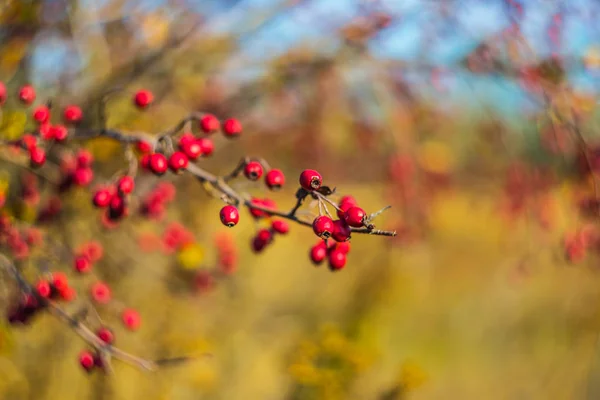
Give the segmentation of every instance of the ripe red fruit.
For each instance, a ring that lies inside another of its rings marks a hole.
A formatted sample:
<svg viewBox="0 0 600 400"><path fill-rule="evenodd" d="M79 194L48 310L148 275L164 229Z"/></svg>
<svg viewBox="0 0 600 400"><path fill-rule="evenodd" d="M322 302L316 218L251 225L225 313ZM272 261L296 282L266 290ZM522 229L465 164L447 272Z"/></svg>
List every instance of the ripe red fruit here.
<svg viewBox="0 0 600 400"><path fill-rule="evenodd" d="M109 328L105 327L100 327L102 328L99 328L96 334L99 339L100 339L107 344L112 344L114 341L114 334Z"/></svg>
<svg viewBox="0 0 600 400"><path fill-rule="evenodd" d="M27 105L32 104L36 97L35 89L30 85L24 85L19 91L19 98L21 102Z"/></svg>
<svg viewBox="0 0 600 400"><path fill-rule="evenodd" d="M137 107L141 109L145 109L146 108L153 102L154 98L153 93L148 90L139 90L134 96L134 102Z"/></svg>
<svg viewBox="0 0 600 400"><path fill-rule="evenodd" d="M277 190L281 188L285 182L285 177L282 171L278 169L272 169L266 174L265 179L266 184L270 190Z"/></svg>
<svg viewBox="0 0 600 400"><path fill-rule="evenodd" d="M345 267L347 258L346 253L343 252L337 249L335 249L329 253L328 258L330 270L335 271L343 269Z"/></svg>
<svg viewBox="0 0 600 400"><path fill-rule="evenodd" d="M334 224L332 220L328 217L323 215L318 217L314 220L312 225L314 233L318 236L322 238L327 238L331 236L334 230Z"/></svg>
<svg viewBox="0 0 600 400"><path fill-rule="evenodd" d="M95 241L91 241L84 244L79 248L78 252L83 255L87 257L92 263L100 260L103 256L103 247L99 242Z"/></svg>
<svg viewBox="0 0 600 400"><path fill-rule="evenodd" d="M77 167L82 168L90 167L93 161L93 158L92 153L85 149L82 149L78 151L76 158L77 162Z"/></svg>
<svg viewBox="0 0 600 400"><path fill-rule="evenodd" d="M185 169L188 165L188 161L189 161L185 153L178 151L176 151L170 156L169 161L169 167L173 172L177 172L182 169Z"/></svg>
<svg viewBox="0 0 600 400"><path fill-rule="evenodd" d="M100 189L94 194L93 199L93 205L99 208L103 208L108 206L112 197L112 194L110 190L106 189Z"/></svg>
<svg viewBox="0 0 600 400"><path fill-rule="evenodd" d="M39 296L43 298L48 298L51 296L52 290L51 286L49 282L45 280L41 280L37 282L36 286L36 290Z"/></svg>
<svg viewBox="0 0 600 400"><path fill-rule="evenodd" d="M340 200L338 204L338 208L337 212L338 218L343 219L345 211L346 211L350 208L358 205L357 201L351 196L345 196L340 199Z"/></svg>
<svg viewBox="0 0 600 400"><path fill-rule="evenodd" d="M244 168L244 175L249 179L253 181L257 180L258 179L263 175L263 168L261 164L259 162L255 161L249 161Z"/></svg>
<svg viewBox="0 0 600 400"><path fill-rule="evenodd" d="M41 105L37 107L33 111L32 115L33 119L40 124L45 123L49 120L50 116L50 112L49 108L45 105Z"/></svg>
<svg viewBox="0 0 600 400"><path fill-rule="evenodd" d="M202 155L205 156L209 156L213 153L214 149L214 145L213 141L207 138L200 138L196 140L198 141L197 142L200 146Z"/></svg>
<svg viewBox="0 0 600 400"><path fill-rule="evenodd" d="M181 145L180 146L181 149L190 160L196 160L201 154L202 156L202 148L198 141L194 139L192 142Z"/></svg>
<svg viewBox="0 0 600 400"><path fill-rule="evenodd" d="M178 145L181 150L183 150L183 147L187 144L194 142L196 140L194 136L191 132L187 132L183 133L179 140Z"/></svg>
<svg viewBox="0 0 600 400"><path fill-rule="evenodd" d="M276 220L272 222L271 228L276 232L282 234L287 234L289 231L289 225L287 222L280 220Z"/></svg>
<svg viewBox="0 0 600 400"><path fill-rule="evenodd" d="M45 150L39 147L33 147L29 149L30 165L32 168L36 168L42 166L46 161L46 154Z"/></svg>
<svg viewBox="0 0 600 400"><path fill-rule="evenodd" d="M5 100L6 102L7 94L7 90L5 84L2 82L0 82L0 105L4 104Z"/></svg>
<svg viewBox="0 0 600 400"><path fill-rule="evenodd" d="M133 177L129 176L130 175L126 175L122 177L118 181L117 185L118 191L123 194L127 194L131 193L134 189L135 185Z"/></svg>
<svg viewBox="0 0 600 400"><path fill-rule="evenodd" d="M252 249L255 253L259 253L263 251L269 243L269 242L265 240L258 236L254 236L252 240L251 245Z"/></svg>
<svg viewBox="0 0 600 400"><path fill-rule="evenodd" d="M364 225L364 221L366 217L365 211L359 207L355 206L346 210L344 214L344 219L349 226L354 227L361 227Z"/></svg>
<svg viewBox="0 0 600 400"><path fill-rule="evenodd" d="M70 105L64 108L63 117L64 122L70 124L74 124L80 122L83 116L83 114L81 108L75 105Z"/></svg>
<svg viewBox="0 0 600 400"><path fill-rule="evenodd" d="M308 191L316 190L320 188L322 183L322 177L320 173L314 170L307 169L302 172L300 176L299 181L301 187Z"/></svg>
<svg viewBox="0 0 600 400"><path fill-rule="evenodd" d="M219 129L220 127L220 123L219 121L214 115L210 114L205 114L205 115L201 117L199 123L200 123L200 127L204 133L213 133Z"/></svg>
<svg viewBox="0 0 600 400"><path fill-rule="evenodd" d="M106 283L102 282L97 282L92 285L91 290L91 295L93 300L101 304L107 304L111 299L111 292L110 287Z"/></svg>
<svg viewBox="0 0 600 400"><path fill-rule="evenodd" d="M152 172L157 175L163 175L166 171L168 167L167 159L163 154L159 153L153 153L150 157L149 162L149 166Z"/></svg>
<svg viewBox="0 0 600 400"><path fill-rule="evenodd" d="M148 141L142 140L140 140L136 142L136 146L137 150L141 153L148 153L152 151L152 146Z"/></svg>
<svg viewBox="0 0 600 400"><path fill-rule="evenodd" d="M75 266L75 271L82 273L90 272L92 268L92 264L88 258L85 256L81 255L76 257L75 256L75 261L73 263L74 268Z"/></svg>
<svg viewBox="0 0 600 400"><path fill-rule="evenodd" d="M36 137L30 134L25 134L21 137L20 142L21 144L25 149L30 150L35 147L37 146L37 141Z"/></svg>
<svg viewBox="0 0 600 400"><path fill-rule="evenodd" d="M88 185L92 182L93 178L93 171L90 167L86 167L84 168L80 168L76 169L72 177L73 179L73 183L78 186L86 186Z"/></svg>
<svg viewBox="0 0 600 400"><path fill-rule="evenodd" d="M310 249L310 256L311 260L315 265L319 265L326 258L327 254L327 247L324 241L320 241Z"/></svg>
<svg viewBox="0 0 600 400"><path fill-rule="evenodd" d="M350 243L348 242L337 242L339 243L335 243L335 249L341 251L346 254L348 254L350 251Z"/></svg>
<svg viewBox="0 0 600 400"><path fill-rule="evenodd" d="M87 371L88 372L92 371L95 366L95 358L91 351L85 350L80 353L79 358L79 362L83 369Z"/></svg>
<svg viewBox="0 0 600 400"><path fill-rule="evenodd" d="M62 299L63 300L67 302L73 301L77 296L77 291L73 288L68 286L63 289L59 290L59 293Z"/></svg>
<svg viewBox="0 0 600 400"><path fill-rule="evenodd" d="M220 218L224 226L231 227L236 226L239 221L239 211L235 206L231 205L225 205L220 211Z"/></svg>
<svg viewBox="0 0 600 400"><path fill-rule="evenodd" d="M64 290L69 286L68 284L68 280L67 275L61 272L53 272L52 275L52 284L59 292Z"/></svg>
<svg viewBox="0 0 600 400"><path fill-rule="evenodd" d="M60 125L55 125L50 127L50 130L49 134L52 138L58 142L61 142L65 140L68 136L68 129L63 125L58 124Z"/></svg>
<svg viewBox="0 0 600 400"><path fill-rule="evenodd" d="M270 242L273 236L273 235L270 230L266 229L260 229L257 233L256 237L262 241L266 242Z"/></svg>
<svg viewBox="0 0 600 400"><path fill-rule="evenodd" d="M242 131L242 126L240 122L236 119L233 118L226 120L223 125L223 132L226 136L231 138L239 136L239 135Z"/></svg>
<svg viewBox="0 0 600 400"><path fill-rule="evenodd" d="M109 205L108 214L108 218L111 220L116 220L126 215L127 211L125 200L121 194L114 194L111 198Z"/></svg>
<svg viewBox="0 0 600 400"><path fill-rule="evenodd" d="M333 222L334 228L331 236L335 241L340 242L344 242L350 239L351 233L351 229L348 225L344 220L335 220Z"/></svg>
<svg viewBox="0 0 600 400"><path fill-rule="evenodd" d="M133 331L137 330L140 326L141 322L141 318L138 312L132 309L125 309L122 313L122 320L124 324L128 329Z"/></svg>

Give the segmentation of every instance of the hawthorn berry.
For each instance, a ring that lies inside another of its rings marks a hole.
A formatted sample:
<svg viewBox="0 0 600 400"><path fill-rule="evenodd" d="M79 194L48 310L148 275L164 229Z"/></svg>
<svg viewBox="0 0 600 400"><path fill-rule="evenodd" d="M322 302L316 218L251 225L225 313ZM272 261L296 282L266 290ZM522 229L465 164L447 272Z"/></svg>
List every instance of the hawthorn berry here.
<svg viewBox="0 0 600 400"><path fill-rule="evenodd" d="M282 234L287 234L289 231L289 225L287 222L280 220L276 220L272 222L271 228L276 232Z"/></svg>
<svg viewBox="0 0 600 400"><path fill-rule="evenodd" d="M334 228L331 237L337 242L344 242L350 239L351 233L351 229L348 225L344 220L335 220L333 222Z"/></svg>
<svg viewBox="0 0 600 400"><path fill-rule="evenodd" d="M73 183L78 186L86 186L90 184L92 182L93 178L93 171L90 167L86 167L84 168L77 168L73 174L72 179L73 179Z"/></svg>
<svg viewBox="0 0 600 400"><path fill-rule="evenodd" d="M181 149L190 160L196 160L201 154L202 156L202 147L198 141L194 139L194 141L190 142L180 146Z"/></svg>
<svg viewBox="0 0 600 400"><path fill-rule="evenodd" d="M159 153L153 153L150 157L149 162L149 166L152 172L156 175L163 175L166 171L168 167L168 163L166 158L163 154Z"/></svg>
<svg viewBox="0 0 600 400"><path fill-rule="evenodd" d="M52 125L48 122L44 122L46 123L40 123L38 128L38 132L41 137L45 140L53 140L54 138L54 132L52 128Z"/></svg>
<svg viewBox="0 0 600 400"><path fill-rule="evenodd" d="M334 230L334 224L332 220L328 216L322 215L315 218L312 225L314 233L319 237L324 238L328 238L333 234Z"/></svg>
<svg viewBox="0 0 600 400"><path fill-rule="evenodd" d="M59 290L59 294L61 297L61 299L67 302L73 301L77 296L77 293L75 289L69 286L68 286L63 289Z"/></svg>
<svg viewBox="0 0 600 400"><path fill-rule="evenodd" d="M201 153L204 156L209 156L213 153L214 149L214 144L212 140L207 138L200 138L196 140L199 145L200 145Z"/></svg>
<svg viewBox="0 0 600 400"><path fill-rule="evenodd" d="M148 141L142 140L140 140L136 142L136 146L137 150L141 153L150 153L152 150L152 146Z"/></svg>
<svg viewBox="0 0 600 400"><path fill-rule="evenodd" d="M252 250L257 253L261 252L265 249L269 242L265 240L257 235L258 236L253 237L251 244Z"/></svg>
<svg viewBox="0 0 600 400"><path fill-rule="evenodd" d="M63 119L65 123L70 124L74 124L80 122L83 116L83 113L80 107L75 105L70 105L65 107L63 114Z"/></svg>
<svg viewBox="0 0 600 400"><path fill-rule="evenodd" d="M86 273L90 271L92 267L92 263L90 262L89 258L83 255L79 255L75 257L74 262L74 267L77 272L82 273Z"/></svg>
<svg viewBox="0 0 600 400"><path fill-rule="evenodd" d="M350 251L350 243L348 242L338 242L336 243L335 244L335 249L341 251L346 254L348 254Z"/></svg>
<svg viewBox="0 0 600 400"><path fill-rule="evenodd" d="M223 132L227 137L231 138L239 136L240 133L241 135L242 129L242 125L237 119L231 118L227 120L226 120L223 125Z"/></svg>
<svg viewBox="0 0 600 400"><path fill-rule="evenodd" d="M99 208L103 208L108 206L112 197L112 193L110 190L106 189L101 189L97 190L93 197L93 205Z"/></svg>
<svg viewBox="0 0 600 400"><path fill-rule="evenodd" d="M41 280L37 282L36 286L36 290L39 296L43 298L48 298L51 296L52 292L52 288L50 284L47 280Z"/></svg>
<svg viewBox="0 0 600 400"><path fill-rule="evenodd" d="M299 181L301 187L310 192L311 191L316 190L320 188L322 183L322 177L320 173L314 170L308 169L302 172L300 176Z"/></svg>
<svg viewBox="0 0 600 400"><path fill-rule="evenodd" d="M107 215L110 220L117 220L121 218L126 215L127 209L125 200L120 194L116 194L112 196L110 201Z"/></svg>
<svg viewBox="0 0 600 400"><path fill-rule="evenodd" d="M344 219L344 213L349 209L353 207L358 205L357 201L351 196L345 196L340 199L340 200L338 204L338 208L337 212L338 218L343 219Z"/></svg>
<svg viewBox="0 0 600 400"><path fill-rule="evenodd" d="M87 257L92 263L100 260L103 256L103 247L99 242L95 241L89 241L81 246L78 252L83 255Z"/></svg>
<svg viewBox="0 0 600 400"><path fill-rule="evenodd" d="M67 275L61 272L55 272L53 273L52 274L52 284L56 290L60 291L59 292L64 290L69 286L68 281Z"/></svg>
<svg viewBox="0 0 600 400"><path fill-rule="evenodd" d="M24 85L19 91L19 99L23 104L28 105L32 103L35 101L36 95L35 89L30 85Z"/></svg>
<svg viewBox="0 0 600 400"><path fill-rule="evenodd" d="M194 142L196 139L193 134L194 133L188 132L186 132L182 134L182 135L179 139L178 145L181 150L183 150L183 147L187 144Z"/></svg>
<svg viewBox="0 0 600 400"><path fill-rule="evenodd" d="M32 115L33 119L40 124L47 123L50 117L50 109L45 105L41 105L37 107L33 111Z"/></svg>
<svg viewBox="0 0 600 400"><path fill-rule="evenodd" d="M271 231L267 229L260 229L257 233L256 237L261 240L265 242L270 242L272 239L273 235Z"/></svg>
<svg viewBox="0 0 600 400"><path fill-rule="evenodd" d="M185 169L188 165L188 158L184 153L180 151L175 151L170 157L168 163L169 163L169 167L173 172L177 172L180 170Z"/></svg>
<svg viewBox="0 0 600 400"><path fill-rule="evenodd" d="M79 362L81 366L86 372L90 372L94 369L95 365L95 358L93 354L93 353L88 350L83 350L79 355Z"/></svg>
<svg viewBox="0 0 600 400"><path fill-rule="evenodd" d="M214 115L210 114L206 114L201 117L199 122L201 130L206 133L213 133L218 130L219 130L220 126L220 122L219 121Z"/></svg>
<svg viewBox="0 0 600 400"><path fill-rule="evenodd" d="M137 107L141 109L145 109L146 108L153 102L154 98L153 93L148 90L141 89L134 96L134 102Z"/></svg>
<svg viewBox="0 0 600 400"><path fill-rule="evenodd" d="M265 175L265 181L268 188L272 190L278 190L284 185L285 181L285 177L282 171L278 169L272 169Z"/></svg>
<svg viewBox="0 0 600 400"><path fill-rule="evenodd" d="M245 165L244 170L244 175L249 179L253 181L258 180L263 174L263 168L261 164L259 162L255 161L250 161Z"/></svg>
<svg viewBox="0 0 600 400"><path fill-rule="evenodd" d="M90 292L92 299L98 303L102 304L106 304L111 301L112 294L110 288L106 283L102 282L97 282L92 285Z"/></svg>
<svg viewBox="0 0 600 400"><path fill-rule="evenodd" d="M328 258L329 266L330 270L335 271L343 269L345 267L347 258L346 253L338 249L334 249L329 253Z"/></svg>
<svg viewBox="0 0 600 400"><path fill-rule="evenodd" d="M321 264L323 260L327 257L327 247L324 241L320 241L310 249L310 257L312 262L316 265L317 265Z"/></svg>
<svg viewBox="0 0 600 400"><path fill-rule="evenodd" d="M0 105L4 104L5 100L6 102L7 95L7 91L6 87L4 83L0 81Z"/></svg>
<svg viewBox="0 0 600 400"><path fill-rule="evenodd" d="M30 167L35 168L42 166L46 161L46 153L44 149L39 147L33 147L29 149Z"/></svg>
<svg viewBox="0 0 600 400"><path fill-rule="evenodd" d="M76 158L77 166L80 168L85 168L90 167L93 161L93 158L92 153L85 149L82 149L78 151Z"/></svg>
<svg viewBox="0 0 600 400"><path fill-rule="evenodd" d="M102 327L98 329L96 333L97 337L107 344L111 345L114 341L114 334L109 328L105 327Z"/></svg>
<svg viewBox="0 0 600 400"><path fill-rule="evenodd" d="M355 206L346 210L344 214L344 219L349 226L354 227L362 227L366 218L366 214L364 210L359 207Z"/></svg>
<svg viewBox="0 0 600 400"><path fill-rule="evenodd" d="M123 194L129 194L134 190L135 184L133 177L129 176L130 175L125 175L118 180L117 187L118 191Z"/></svg>
<svg viewBox="0 0 600 400"><path fill-rule="evenodd" d="M29 150L37 146L37 141L36 137L30 134L25 134L20 138L20 143L25 149Z"/></svg>
<svg viewBox="0 0 600 400"><path fill-rule="evenodd" d="M128 308L123 311L121 316L124 324L129 330L134 331L140 327L141 323L141 318L139 314L136 310Z"/></svg>
<svg viewBox="0 0 600 400"><path fill-rule="evenodd" d="M58 142L62 142L67 139L68 133L68 129L63 125L58 124L60 125L54 125L50 127L50 136L55 140Z"/></svg>
<svg viewBox="0 0 600 400"><path fill-rule="evenodd" d="M235 206L231 205L225 205L220 211L220 218L224 226L231 227L236 226L239 221L239 211Z"/></svg>

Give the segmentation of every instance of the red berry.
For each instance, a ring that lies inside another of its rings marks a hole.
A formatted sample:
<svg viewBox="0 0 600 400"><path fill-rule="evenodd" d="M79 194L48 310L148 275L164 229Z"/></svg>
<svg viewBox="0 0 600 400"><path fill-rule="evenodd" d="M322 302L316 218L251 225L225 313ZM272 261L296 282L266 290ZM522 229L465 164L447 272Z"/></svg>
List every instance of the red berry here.
<svg viewBox="0 0 600 400"><path fill-rule="evenodd" d="M163 154L159 153L153 153L150 157L149 162L149 166L152 172L157 175L161 175L165 173L168 167L167 159Z"/></svg>
<svg viewBox="0 0 600 400"><path fill-rule="evenodd" d="M350 243L348 242L337 242L335 246L335 249L341 251L346 254L348 254L350 251Z"/></svg>
<svg viewBox="0 0 600 400"><path fill-rule="evenodd" d="M282 171L278 169L272 169L267 173L265 177L265 181L269 189L273 190L277 190L281 188L285 182L285 177Z"/></svg>
<svg viewBox="0 0 600 400"><path fill-rule="evenodd" d="M7 94L7 90L5 84L2 82L0 82L0 105L4 104L5 100L6 102Z"/></svg>
<svg viewBox="0 0 600 400"><path fill-rule="evenodd" d="M336 249L329 253L328 259L329 263L329 266L332 271L335 271L343 269L346 264L346 262L347 258L346 253L340 250Z"/></svg>
<svg viewBox="0 0 600 400"><path fill-rule="evenodd" d="M79 248L79 252L88 258L92 263L100 260L103 256L103 247L99 242L95 241L91 241L86 243Z"/></svg>
<svg viewBox="0 0 600 400"><path fill-rule="evenodd" d="M239 221L239 211L235 206L231 205L225 205L220 211L220 218L224 226L231 227L236 226Z"/></svg>
<svg viewBox="0 0 600 400"><path fill-rule="evenodd" d="M133 177L129 176L130 175L125 175L119 179L117 186L119 192L123 194L127 194L131 193L134 189L135 185Z"/></svg>
<svg viewBox="0 0 600 400"><path fill-rule="evenodd" d="M200 146L202 155L205 156L209 156L213 153L214 149L214 145L213 141L207 138L200 138L196 140L198 141L197 142Z"/></svg>
<svg viewBox="0 0 600 400"><path fill-rule="evenodd" d="M365 211L359 207L355 206L346 210L344 214L344 219L349 226L354 227L361 227L364 225L364 221L366 217Z"/></svg>
<svg viewBox="0 0 600 400"><path fill-rule="evenodd" d="M125 200L120 194L116 194L112 196L109 205L108 214L107 214L110 220L117 220L121 218L126 215L127 211Z"/></svg>
<svg viewBox="0 0 600 400"><path fill-rule="evenodd" d="M63 117L64 122L70 124L74 124L80 122L83 116L83 114L81 108L75 105L70 105L64 108Z"/></svg>
<svg viewBox="0 0 600 400"><path fill-rule="evenodd" d="M85 350L80 353L79 358L79 362L83 369L87 371L88 372L92 371L95 366L95 358L91 351Z"/></svg>
<svg viewBox="0 0 600 400"><path fill-rule="evenodd" d="M105 327L100 327L102 328L99 328L96 334L99 339L100 339L107 344L112 344L114 341L114 334L109 328Z"/></svg>
<svg viewBox="0 0 600 400"><path fill-rule="evenodd" d="M40 297L44 298L48 298L51 296L52 290L51 286L49 282L45 280L41 280L37 282L36 287L37 292Z"/></svg>
<svg viewBox="0 0 600 400"><path fill-rule="evenodd" d="M61 290L59 290L59 293L62 299L63 300L67 302L73 301L77 296L77 291L73 288L68 286Z"/></svg>
<svg viewBox="0 0 600 400"><path fill-rule="evenodd" d="M54 130L52 129L52 125L48 122L43 123L39 124L38 131L39 135L45 140L50 140L54 139Z"/></svg>
<svg viewBox="0 0 600 400"><path fill-rule="evenodd" d="M58 142L61 142L65 140L68 136L68 129L63 125L58 124L60 125L55 125L50 127L50 133L49 133L52 138Z"/></svg>
<svg viewBox="0 0 600 400"><path fill-rule="evenodd" d="M270 242L273 236L273 235L270 230L266 229L260 229L257 233L256 237L265 242Z"/></svg>
<svg viewBox="0 0 600 400"><path fill-rule="evenodd" d="M188 166L188 161L189 161L185 153L178 151L176 151L170 156L169 161L169 165L170 169L174 172L178 172L179 170L184 169Z"/></svg>
<svg viewBox="0 0 600 400"><path fill-rule="evenodd" d="M310 257L312 262L316 265L318 265L326 258L327 254L327 246L326 246L324 241L320 241L320 242L313 246L310 251Z"/></svg>
<svg viewBox="0 0 600 400"><path fill-rule="evenodd" d="M77 272L82 273L86 273L90 271L92 267L92 264L88 258L88 257L81 255L75 257L74 263L74 267Z"/></svg>
<svg viewBox="0 0 600 400"><path fill-rule="evenodd" d="M73 175L73 182L75 185L83 187L88 185L92 182L93 178L93 171L90 167L86 167L84 168L80 168L76 169Z"/></svg>
<svg viewBox="0 0 600 400"><path fill-rule="evenodd" d="M54 272L52 275L52 284L59 292L64 290L69 286L68 284L68 280L67 275L61 272Z"/></svg>
<svg viewBox="0 0 600 400"><path fill-rule="evenodd" d="M93 199L93 203L95 207L102 208L106 207L109 205L112 195L111 191L107 189L100 189L94 194Z"/></svg>
<svg viewBox="0 0 600 400"><path fill-rule="evenodd" d="M46 161L46 154L45 150L39 147L33 147L29 149L30 165L32 168L36 168L42 166Z"/></svg>
<svg viewBox="0 0 600 400"><path fill-rule="evenodd" d="M344 219L345 212L349 209L358 205L357 201L351 196L343 196L338 205L338 209L337 212L338 218L343 219Z"/></svg>
<svg viewBox="0 0 600 400"><path fill-rule="evenodd" d="M194 139L194 141L185 144L180 146L181 149L190 160L196 160L201 154L202 156L202 148L198 141Z"/></svg>
<svg viewBox="0 0 600 400"><path fill-rule="evenodd" d="M124 324L128 329L133 331L137 330L140 326L141 322L141 318L138 312L132 309L125 309L122 313L122 320Z"/></svg>
<svg viewBox="0 0 600 400"><path fill-rule="evenodd" d="M137 150L141 153L150 153L152 150L152 146L148 141L142 140L140 140L136 142L136 146Z"/></svg>
<svg viewBox="0 0 600 400"><path fill-rule="evenodd" d="M24 85L19 91L19 98L21 102L27 105L31 104L35 99L36 97L35 89L30 85Z"/></svg>
<svg viewBox="0 0 600 400"><path fill-rule="evenodd" d="M318 171L307 169L302 172L300 176L299 181L301 187L308 191L316 190L320 188L322 183L322 177Z"/></svg>
<svg viewBox="0 0 600 400"><path fill-rule="evenodd" d="M282 234L287 234L289 231L289 225L287 222L280 220L276 220L272 222L271 228L276 232Z"/></svg>
<svg viewBox="0 0 600 400"><path fill-rule="evenodd" d="M350 239L351 229L348 225L344 220L335 220L333 222L334 228L331 236L335 241L340 242L344 242Z"/></svg>
<svg viewBox="0 0 600 400"><path fill-rule="evenodd" d="M236 119L231 118L231 119L226 120L223 125L223 132L226 136L231 138L233 137L237 137L242 131L242 126L240 122Z"/></svg>
<svg viewBox="0 0 600 400"><path fill-rule="evenodd" d="M135 94L134 98L134 102L137 107L143 109L147 108L153 101L154 99L152 92L151 92L147 90L140 90Z"/></svg>
<svg viewBox="0 0 600 400"><path fill-rule="evenodd" d="M269 242L265 240L258 236L256 236L252 239L251 246L253 251L257 253L262 252L266 247L269 243Z"/></svg>
<svg viewBox="0 0 600 400"><path fill-rule="evenodd" d="M20 142L21 144L25 149L30 150L35 147L37 146L37 141L36 137L30 134L25 134L21 137Z"/></svg>
<svg viewBox="0 0 600 400"><path fill-rule="evenodd" d="M196 139L193 134L194 133L188 132L184 132L186 133L183 133L179 140L178 145L180 149L187 144L194 142Z"/></svg>
<svg viewBox="0 0 600 400"><path fill-rule="evenodd" d="M219 121L214 115L210 114L206 114L200 118L200 127L204 133L213 133L218 130L219 130L220 126L220 122Z"/></svg>
<svg viewBox="0 0 600 400"><path fill-rule="evenodd" d="M101 304L107 304L111 299L111 291L109 287L106 283L102 282L97 282L92 285L91 290L91 295L93 300Z"/></svg>
<svg viewBox="0 0 600 400"><path fill-rule="evenodd" d="M323 215L318 217L314 220L312 225L314 233L318 236L322 238L327 238L331 236L334 230L334 224L332 220L328 217Z"/></svg>
<svg viewBox="0 0 600 400"><path fill-rule="evenodd" d="M77 165L79 168L83 168L90 167L93 161L93 158L92 153L85 149L82 149L78 151L76 159L77 161Z"/></svg>
<svg viewBox="0 0 600 400"><path fill-rule="evenodd" d="M49 108L45 105L41 105L37 107L34 110L32 115L34 120L40 124L45 123L49 120L50 116L50 112Z"/></svg>
<svg viewBox="0 0 600 400"><path fill-rule="evenodd" d="M246 165L244 169L244 175L249 179L253 181L257 180L258 179L262 176L263 172L263 168L261 164L259 162L255 161L251 161L246 164Z"/></svg>

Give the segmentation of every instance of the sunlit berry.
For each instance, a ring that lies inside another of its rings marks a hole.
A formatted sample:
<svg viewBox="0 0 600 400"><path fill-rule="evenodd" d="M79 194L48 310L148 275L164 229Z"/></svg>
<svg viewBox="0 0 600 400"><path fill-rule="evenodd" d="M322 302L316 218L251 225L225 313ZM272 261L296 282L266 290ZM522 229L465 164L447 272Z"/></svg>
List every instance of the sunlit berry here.
<svg viewBox="0 0 600 400"><path fill-rule="evenodd" d="M226 120L223 125L223 132L225 136L231 138L236 137L240 135L242 131L242 126L240 122L236 119L233 118Z"/></svg>
<svg viewBox="0 0 600 400"><path fill-rule="evenodd" d="M344 214L344 219L349 226L354 227L362 227L366 218L366 214L364 210L359 207L355 206L346 210Z"/></svg>
<svg viewBox="0 0 600 400"><path fill-rule="evenodd" d="M220 129L220 123L219 121L214 115L210 114L206 114L201 117L199 122L201 130L206 133L213 133Z"/></svg>
<svg viewBox="0 0 600 400"><path fill-rule="evenodd" d="M147 108L153 102L154 98L153 93L148 90L139 90L134 96L134 103L138 108L143 109Z"/></svg>
<svg viewBox="0 0 600 400"><path fill-rule="evenodd" d="M263 172L263 168L261 164L259 162L255 161L250 161L245 165L244 170L244 175L249 179L254 181L259 179L262 176Z"/></svg>
<svg viewBox="0 0 600 400"><path fill-rule="evenodd" d="M316 190L320 188L322 184L322 177L320 173L314 170L308 169L302 172L300 176L299 181L301 187L308 191Z"/></svg>
<svg viewBox="0 0 600 400"><path fill-rule="evenodd" d="M265 182L268 188L272 190L278 190L284 185L285 181L285 177L282 171L278 169L272 169L265 175Z"/></svg>
<svg viewBox="0 0 600 400"><path fill-rule="evenodd" d="M322 215L315 218L312 225L314 233L319 237L323 238L327 238L331 236L334 230L334 224L332 220L328 216Z"/></svg>
<svg viewBox="0 0 600 400"><path fill-rule="evenodd" d="M83 113L80 107L75 105L70 105L65 107L63 114L63 121L68 124L74 124L80 122L83 116Z"/></svg>

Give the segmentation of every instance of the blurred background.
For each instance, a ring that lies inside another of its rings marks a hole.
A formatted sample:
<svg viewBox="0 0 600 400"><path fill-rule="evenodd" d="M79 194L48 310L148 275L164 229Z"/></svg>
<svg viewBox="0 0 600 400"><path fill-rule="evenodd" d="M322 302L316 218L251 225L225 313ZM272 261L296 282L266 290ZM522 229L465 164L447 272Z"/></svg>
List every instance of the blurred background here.
<svg viewBox="0 0 600 400"><path fill-rule="evenodd" d="M46 237L72 250L90 239L102 243L105 253L94 274L111 284L117 301L135 306L142 316L142 329L132 334L116 326L117 346L149 359L208 353L214 355L148 374L115 361L113 376L84 373L76 362L84 343L73 332L45 314L23 328L0 325L0 399L220 399L224 400L393 399L592 399L600 397L600 282L595 245L579 246L581 234L595 237L598 221L594 158L590 159L599 128L597 91L600 87L600 3L592 0L363 0L4 0L0 6L0 77L12 94L27 82L37 87L39 100L80 104L94 127L95 105L107 89L120 88L127 93L146 87L157 98L150 112L135 110L128 94L116 94L108 104L108 125L117 129L157 133L173 126L192 110L241 119L245 131L240 141L215 140L215 156L201 163L216 174L228 174L243 155L261 156L286 173L289 185L272 196L282 210L293 207L296 175L305 168L316 168L339 194L352 194L369 213L391 204L392 208L375 220L378 228L398 231L396 238L354 235L346 269L335 273L312 264L307 253L316 240L311 230L297 225L260 254L253 254L249 243L257 228L245 212L238 227L227 229L218 222L219 200L210 198L190 176L171 176L177 195L159 220L133 216L112 230L100 224L85 189L66 194L60 219L43 227ZM125 165L121 146L99 138L84 144L95 156L96 183L107 179ZM0 133L6 139L18 138L29 127L25 111L10 102L4 107ZM195 241L185 252L163 247L160 240L182 224ZM208 278L206 272L218 268L223 247L234 248L235 272ZM15 207L15 217L32 223L52 197L45 194L34 208ZM22 170L2 160L2 179L9 188L19 187ZM33 258L70 271L51 244ZM262 186L240 182L237 188L257 196L267 196ZM137 185L142 194L159 180L143 175ZM97 310L107 322L114 318L110 304Z"/></svg>

